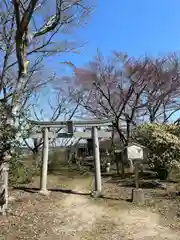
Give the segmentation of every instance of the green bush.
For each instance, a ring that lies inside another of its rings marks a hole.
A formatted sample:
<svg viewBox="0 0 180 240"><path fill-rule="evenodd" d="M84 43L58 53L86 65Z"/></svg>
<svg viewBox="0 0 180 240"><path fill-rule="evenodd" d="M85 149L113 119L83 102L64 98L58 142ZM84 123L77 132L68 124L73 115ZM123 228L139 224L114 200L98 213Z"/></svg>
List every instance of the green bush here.
<svg viewBox="0 0 180 240"><path fill-rule="evenodd" d="M19 184L26 184L31 182L33 177L36 176L38 176L40 173L40 169L33 161L32 157L29 156L27 157L22 156L20 151L18 151L19 149L17 146L16 152L12 157L10 160L9 165L9 183L10 185Z"/></svg>
<svg viewBox="0 0 180 240"><path fill-rule="evenodd" d="M9 183L10 185L15 184L25 184L31 182L33 174L32 175L32 170L26 167L25 166L22 162L18 161L12 161L10 162L9 175Z"/></svg>
<svg viewBox="0 0 180 240"><path fill-rule="evenodd" d="M27 183L31 181L32 177L32 173L30 168L25 167L25 165L20 160L21 152L22 136L26 137L29 127L30 126L26 126L26 119L25 117L26 113L21 111L21 115L15 120L19 121L18 126L17 124L13 124L8 120L12 120L11 117L11 106L4 102L0 102L0 109L1 113L0 118L0 157L2 162L7 160L6 157L8 157L9 164L9 182L10 184L19 183Z"/></svg>
<svg viewBox="0 0 180 240"><path fill-rule="evenodd" d="M141 144L147 147L148 149L148 154L147 158L150 165L150 166L156 170L160 178L166 179L168 175L173 167L179 167L180 157L180 127L175 125L163 124L146 124L138 127L134 133L133 138L134 138Z"/></svg>

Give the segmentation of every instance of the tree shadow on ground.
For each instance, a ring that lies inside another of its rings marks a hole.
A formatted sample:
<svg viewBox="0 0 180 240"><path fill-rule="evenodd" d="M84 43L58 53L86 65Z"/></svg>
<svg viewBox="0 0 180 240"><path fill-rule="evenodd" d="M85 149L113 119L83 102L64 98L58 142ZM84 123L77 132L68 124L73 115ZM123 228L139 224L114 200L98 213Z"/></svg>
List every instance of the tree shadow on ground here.
<svg viewBox="0 0 180 240"><path fill-rule="evenodd" d="M144 180L140 179L139 182L139 186L140 188L149 189L163 189L165 188L164 184L158 181L152 180ZM135 179L129 179L125 178L127 179L112 179L106 182L108 183L117 184L121 186L122 187L130 188L134 188L136 187L135 184Z"/></svg>
<svg viewBox="0 0 180 240"><path fill-rule="evenodd" d="M124 198L112 197L102 196L99 198L107 200L114 200L112 201L116 200L114 201L119 201L132 202L132 199L128 198Z"/></svg>
<svg viewBox="0 0 180 240"><path fill-rule="evenodd" d="M91 195L90 191L89 193L83 193L71 190L72 189L47 189L51 192L61 192L61 193L77 195L84 196L91 196ZM16 187L12 188L15 190L19 190L24 191L30 193L37 193L41 190L39 188L35 188L23 187ZM119 198L115 197L110 197L103 195L102 194L99 198L99 199L110 200L117 201L121 201L132 202L132 199Z"/></svg>
<svg viewBox="0 0 180 240"><path fill-rule="evenodd" d="M154 179L158 179L157 173L153 171L146 171L142 172L139 172L139 177L143 179L148 179L149 180Z"/></svg>
<svg viewBox="0 0 180 240"><path fill-rule="evenodd" d="M131 177L135 174L133 173L126 173L122 175L123 174L111 173L103 173L100 175L104 178L118 179L116 180L120 179L133 178Z"/></svg>
<svg viewBox="0 0 180 240"><path fill-rule="evenodd" d="M164 187L161 183L154 181L144 181L140 180L139 185L140 188L147 189L164 189ZM120 185L123 187L131 188L135 188L135 181L130 181L132 182L128 181L130 182L126 181L128 182L124 182Z"/></svg>
<svg viewBox="0 0 180 240"><path fill-rule="evenodd" d="M103 174L102 176L105 178L111 178L106 182L113 183L124 183L128 182L127 186L128 185L129 187L129 182L134 182L135 180L135 174L131 172L130 173L126 173L122 175L123 174L118 175L114 173L108 174ZM149 170L150 171L147 171L139 172L139 179L142 181L146 181L153 182L154 180L159 181L159 178L157 177L157 173ZM154 186L154 182L153 184L149 184L153 186L150 187L152 187ZM145 183L144 185L149 185ZM131 186L134 187L134 185Z"/></svg>
<svg viewBox="0 0 180 240"><path fill-rule="evenodd" d="M83 193L71 190L72 189L48 189L48 191L53 192L58 192L70 194L79 195L90 196L90 193ZM36 193L41 190L38 188L22 187L15 187L12 189L17 190L19 190L24 191L30 193Z"/></svg>

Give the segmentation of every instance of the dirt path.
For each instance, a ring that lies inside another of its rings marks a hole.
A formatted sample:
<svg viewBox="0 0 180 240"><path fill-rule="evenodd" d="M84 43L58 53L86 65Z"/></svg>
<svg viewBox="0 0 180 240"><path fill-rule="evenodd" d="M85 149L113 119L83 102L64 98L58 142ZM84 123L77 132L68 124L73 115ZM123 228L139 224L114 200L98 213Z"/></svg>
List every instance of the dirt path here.
<svg viewBox="0 0 180 240"><path fill-rule="evenodd" d="M130 210L124 209L114 210L113 207L109 207L102 201L98 204L85 196L71 195L66 198L62 201L60 207L55 209L54 215L56 224L53 228L53 232L62 239L92 239L105 240L128 239L139 240L148 239L159 240L163 239L170 240L176 240L180 239L179 234L167 227L160 225L160 218L158 214L151 212L147 210Z"/></svg>
<svg viewBox="0 0 180 240"><path fill-rule="evenodd" d="M1 239L11 240L16 239L31 239L48 240L52 239L71 240L97 240L117 240L159 240L163 239L170 240L180 240L179 233L161 224L161 218L157 213L153 213L145 209L140 209L133 207L130 203L119 201L101 199L95 200L85 195L70 194L56 193L52 193L49 197L45 198L41 196L31 194L27 196L28 202L18 205L16 211L20 214L9 218L9 222L4 230L6 230L7 234L5 238L0 238ZM81 192L87 192L89 185L84 179L73 180L70 184L74 191Z"/></svg>

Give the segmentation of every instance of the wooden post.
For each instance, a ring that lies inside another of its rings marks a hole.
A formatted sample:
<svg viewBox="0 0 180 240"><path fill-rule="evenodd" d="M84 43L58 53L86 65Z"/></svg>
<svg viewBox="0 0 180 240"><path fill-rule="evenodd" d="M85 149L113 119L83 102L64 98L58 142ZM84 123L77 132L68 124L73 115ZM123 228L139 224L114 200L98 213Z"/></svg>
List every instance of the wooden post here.
<svg viewBox="0 0 180 240"><path fill-rule="evenodd" d="M143 189L139 188L139 170L140 162L136 162L135 165L135 180L136 188L134 189L132 189L132 201L137 204L143 204L145 203L145 199Z"/></svg>
<svg viewBox="0 0 180 240"><path fill-rule="evenodd" d="M101 174L100 157L99 147L98 132L97 127L92 127L92 131L93 147L94 158L95 172L95 185L94 196L99 197L101 194L102 189L101 180Z"/></svg>
<svg viewBox="0 0 180 240"><path fill-rule="evenodd" d="M134 165L132 159L127 159L129 160L130 168L129 169L130 173L133 173L134 171Z"/></svg>
<svg viewBox="0 0 180 240"><path fill-rule="evenodd" d="M139 189L139 162L135 163L135 181L136 189Z"/></svg>
<svg viewBox="0 0 180 240"><path fill-rule="evenodd" d="M44 128L43 134L43 138L44 142L43 145L42 162L41 171L40 188L40 193L44 195L47 195L49 193L47 189L47 180L48 164L48 155L49 145L48 132L48 128L46 128L48 127Z"/></svg>

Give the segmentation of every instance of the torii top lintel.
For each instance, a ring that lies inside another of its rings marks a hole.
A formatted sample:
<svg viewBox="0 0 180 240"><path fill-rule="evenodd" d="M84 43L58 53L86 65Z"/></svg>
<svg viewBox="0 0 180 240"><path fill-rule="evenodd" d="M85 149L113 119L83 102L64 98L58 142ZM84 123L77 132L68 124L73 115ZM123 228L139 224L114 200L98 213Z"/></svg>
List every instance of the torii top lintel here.
<svg viewBox="0 0 180 240"><path fill-rule="evenodd" d="M105 119L103 120L92 120L74 121L40 121L28 120L30 124L44 128L47 127L51 128L64 127L68 127L66 126L70 123L73 124L74 127L94 127L109 126L113 124L113 119Z"/></svg>

